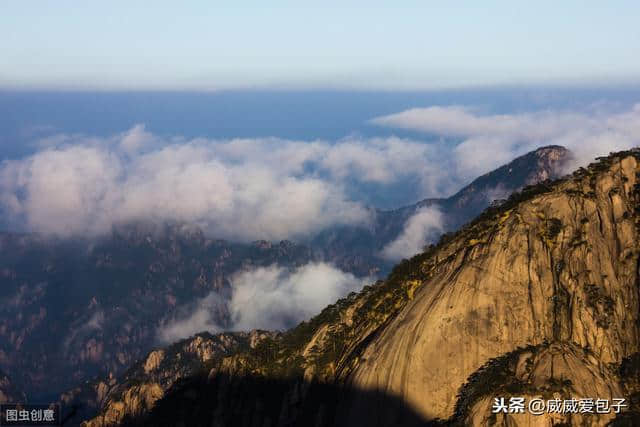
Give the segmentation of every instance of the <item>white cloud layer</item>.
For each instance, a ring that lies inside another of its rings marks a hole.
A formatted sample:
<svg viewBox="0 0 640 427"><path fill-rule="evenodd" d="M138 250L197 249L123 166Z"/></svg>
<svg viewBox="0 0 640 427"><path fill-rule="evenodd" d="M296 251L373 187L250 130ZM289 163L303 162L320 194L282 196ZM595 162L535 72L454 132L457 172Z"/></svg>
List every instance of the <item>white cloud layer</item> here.
<svg viewBox="0 0 640 427"><path fill-rule="evenodd" d="M311 263L292 270L275 265L237 272L231 279L232 297L227 304L231 321L228 325L219 325L215 320L215 313L224 303L217 294L213 292L201 300L189 315L162 325L158 330L158 339L164 343L173 342L202 331L217 332L223 330L247 330L256 329L285 330L319 313L323 308L352 291L358 291L371 280L358 278L325 263Z"/></svg>
<svg viewBox="0 0 640 427"><path fill-rule="evenodd" d="M367 224L373 215L367 206L368 195L376 195L379 200L390 194L409 203L422 198L448 196L472 179L542 145L559 144L573 150L575 161L567 167L567 171L609 152L640 145L640 108L640 104L625 111L549 111L494 115L484 115L469 107L431 107L414 109L374 119L374 124L419 131L455 139L451 142L423 142L395 137L377 138L347 138L337 141L296 141L273 138L217 140L204 139L160 138L139 125L121 134L105 138L76 135L54 135L36 142L39 151L22 159L0 163L0 212L5 226L56 234L92 236L109 232L114 224L136 221L175 221L193 223L213 237L240 240L300 238L339 224ZM401 236L401 242L384 250L388 256L400 256L400 248L419 245Z"/></svg>
<svg viewBox="0 0 640 427"><path fill-rule="evenodd" d="M350 273L346 273L326 263L310 263L291 272L278 266L273 266L237 273L232 280L233 294L230 306L233 328L237 330L248 330L257 328L268 329L285 329L320 312L322 308L353 291L359 291L370 279L357 278Z"/></svg>
<svg viewBox="0 0 640 427"><path fill-rule="evenodd" d="M61 235L97 235L110 231L114 224L140 220L181 221L198 224L215 237L245 240L293 238L312 233L336 224L367 224L371 213L361 200L353 200L346 192L348 185L370 184L381 186L390 185L408 177L416 177L428 186L435 181L434 168L424 167L437 158L434 147L426 144L395 138L359 140L347 139L331 144L324 141L293 141L277 139L185 140L178 138L164 140L149 133L140 125L110 139L59 135L42 142L43 149L24 159L4 162L0 166L0 205L11 224L22 224L26 229Z"/></svg>

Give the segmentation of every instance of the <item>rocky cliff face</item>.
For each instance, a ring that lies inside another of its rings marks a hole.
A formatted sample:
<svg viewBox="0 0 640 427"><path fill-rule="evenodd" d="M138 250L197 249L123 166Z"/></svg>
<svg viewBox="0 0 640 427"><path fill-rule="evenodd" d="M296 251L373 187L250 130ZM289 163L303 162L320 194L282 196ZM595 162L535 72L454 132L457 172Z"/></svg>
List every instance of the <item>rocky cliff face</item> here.
<svg viewBox="0 0 640 427"><path fill-rule="evenodd" d="M240 348L235 353L212 358L203 373L173 384L147 413L134 415L126 422L136 425L419 425L426 423L462 425L604 425L611 422L629 426L638 421L637 399L640 394L640 307L639 303L640 151L613 154L559 181L528 187L498 206L488 209L474 221L417 256L396 266L389 277L326 308L316 317L283 334L266 337L251 348ZM556 398L626 398L630 406L623 415L550 414L535 417L518 414L490 414L493 398L512 396ZM99 416L90 425L106 425ZM105 406L101 417L111 409Z"/></svg>
<svg viewBox="0 0 640 427"><path fill-rule="evenodd" d="M274 337L278 334L267 332L254 331L250 333L226 333L215 335L203 333L165 348L152 351L146 357L135 364L118 380L112 377L107 380L95 380L62 395L65 414L69 414L70 421L75 424L86 415L93 415L97 409L103 408L101 416L85 424L89 426L116 425L130 418L143 414L151 409L157 400L164 396L165 392L181 379L190 377L202 372L215 360L248 349L254 348L259 342L267 337ZM72 413L77 407L84 410Z"/></svg>
<svg viewBox="0 0 640 427"><path fill-rule="evenodd" d="M350 381L357 387L382 389L405 396L408 402L429 418L447 418L452 415L458 390L468 377L488 360L527 345L538 345L544 342L569 342L592 352L600 364L618 364L638 349L637 230L633 213L637 205L634 190L638 165L634 155L612 160L599 171L580 173L531 200L503 211L492 223L481 223L469 228L465 239L457 238L439 256L451 259L444 265L434 265L420 287L419 296L408 304L367 348L362 357L365 361L354 370ZM411 353L404 351L410 345Z"/></svg>

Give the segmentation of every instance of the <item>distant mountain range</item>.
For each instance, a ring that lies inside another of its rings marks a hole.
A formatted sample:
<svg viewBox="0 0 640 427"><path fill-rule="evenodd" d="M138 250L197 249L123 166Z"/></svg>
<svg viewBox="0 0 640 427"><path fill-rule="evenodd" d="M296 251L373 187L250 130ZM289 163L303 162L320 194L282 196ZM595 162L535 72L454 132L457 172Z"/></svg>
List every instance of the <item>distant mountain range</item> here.
<svg viewBox="0 0 640 427"><path fill-rule="evenodd" d="M229 278L237 271L273 264L293 268L315 261L328 262L357 276L384 276L394 263L380 257L380 252L402 232L407 221L423 207L437 206L444 214L444 230L454 230L481 212L497 197L506 197L510 192L557 176L570 155L564 147L550 146L531 152L496 170L480 177L451 197L444 199L429 199L391 211L378 211L371 227L342 227L328 230L303 244L284 241L277 243L258 241L249 244L210 239L193 226L179 225L153 226L146 224L135 224L115 229L111 235L98 239L60 239L34 234L0 233L0 293L3 303L0 307L0 366L7 374L0 383L0 392L14 396L19 389L31 400L49 399L94 377L116 378L158 344L156 333L158 326L214 291L225 302L231 293ZM229 312L222 304L212 316L219 325L229 324Z"/></svg>

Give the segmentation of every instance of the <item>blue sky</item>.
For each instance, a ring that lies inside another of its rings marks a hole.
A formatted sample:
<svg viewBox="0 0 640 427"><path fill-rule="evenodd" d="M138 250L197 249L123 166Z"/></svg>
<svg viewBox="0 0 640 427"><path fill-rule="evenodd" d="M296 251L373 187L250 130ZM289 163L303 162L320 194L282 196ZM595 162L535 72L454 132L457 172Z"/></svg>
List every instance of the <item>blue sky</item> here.
<svg viewBox="0 0 640 427"><path fill-rule="evenodd" d="M3 0L0 6L0 88L71 89L188 89L203 90L245 88L425 89L474 85L515 84L611 84L637 82L640 71L640 26L636 25L640 12L639 1L535 1L431 2L328 1L316 2L285 1L262 2L162 1L43 1Z"/></svg>

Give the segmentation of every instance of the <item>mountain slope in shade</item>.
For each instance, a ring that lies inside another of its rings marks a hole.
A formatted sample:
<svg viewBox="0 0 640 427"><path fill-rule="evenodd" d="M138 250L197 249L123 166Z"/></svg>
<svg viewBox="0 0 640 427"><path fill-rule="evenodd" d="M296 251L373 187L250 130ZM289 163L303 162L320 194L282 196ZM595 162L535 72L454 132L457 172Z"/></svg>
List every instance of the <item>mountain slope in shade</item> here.
<svg viewBox="0 0 640 427"><path fill-rule="evenodd" d="M276 264L289 267L305 265L312 260L311 251L306 247L285 241L273 244L262 242L245 244L209 239L193 227L169 226L160 229L138 226L120 228L104 239L87 241L55 239L34 234L0 233L0 315L0 367L11 374L13 382L27 393L30 400L46 400L95 376L118 375L158 343L157 331L161 324L179 316L195 302L214 292L224 299L230 296L230 277L237 271L246 268ZM211 316L213 322L225 324L229 316L227 308L222 305Z"/></svg>
<svg viewBox="0 0 640 427"><path fill-rule="evenodd" d="M20 392L15 386L12 382L9 376L4 373L5 372L0 371L0 404L5 403L16 403L24 401L25 397L24 393Z"/></svg>
<svg viewBox="0 0 640 427"><path fill-rule="evenodd" d="M118 380L112 376L80 385L62 394L61 401L65 408L65 414L71 421L66 425L77 425L79 420L95 416L96 412L109 401L110 412L104 417L108 419L119 419L123 414L137 415L163 395L165 390L169 388L180 379L198 374L209 361L234 354L244 349L254 348L264 338L277 336L276 333L254 331L250 333L238 332L213 335L205 332L200 333L189 339L180 341L166 348L152 351L141 361L133 366ZM136 381L141 377L147 378L144 382Z"/></svg>
<svg viewBox="0 0 640 427"><path fill-rule="evenodd" d="M640 251L640 150L613 154L560 180L527 188L485 212L455 234L446 236L425 252L397 265L387 278L326 308L317 316L284 333L265 337L253 347L242 346L233 354L214 357L201 365L201 373L180 379L153 399L141 400L135 395L108 397L99 417L88 422L87 426L120 425L294 425L339 426L362 425L527 425L637 425L640 420L640 313L638 264ZM525 414L490 414L493 398L511 396L555 398L626 398L629 406L621 415L552 414L535 417ZM151 387L158 382L146 374L127 379L127 391L141 384ZM135 411L116 411L117 405L135 407Z"/></svg>

